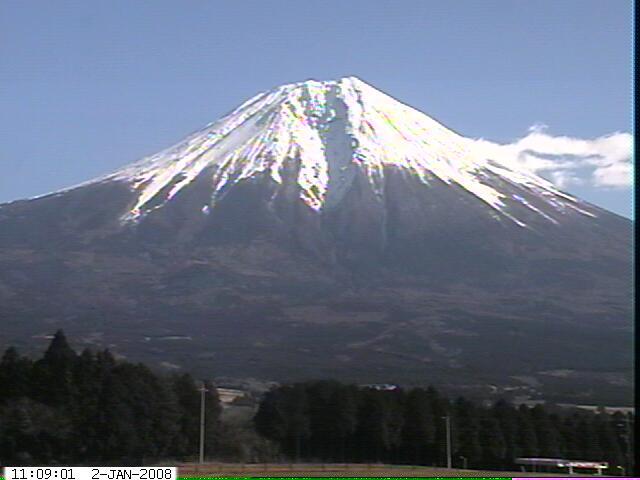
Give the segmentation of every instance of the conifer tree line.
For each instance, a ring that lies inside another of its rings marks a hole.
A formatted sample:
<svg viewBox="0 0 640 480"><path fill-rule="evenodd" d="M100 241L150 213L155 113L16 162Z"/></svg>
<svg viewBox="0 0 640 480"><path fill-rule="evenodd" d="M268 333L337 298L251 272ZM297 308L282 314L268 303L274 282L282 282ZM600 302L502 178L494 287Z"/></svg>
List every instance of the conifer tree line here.
<svg viewBox="0 0 640 480"><path fill-rule="evenodd" d="M620 473L614 467L622 464L628 474L633 442L633 417L624 415L513 406L501 400L488 408L462 398L451 401L432 388L382 391L329 381L319 381L283 385L267 392L261 400L249 430L234 428L220 420L221 408L215 387L207 383L205 457L239 462L268 461L376 462L421 465L444 465L446 461L445 416L450 417L453 467L513 470L515 457L530 456L606 461L613 467L608 474ZM79 355L69 345L62 331L58 331L41 359L32 360L9 347L0 360L0 465L102 465L107 464L142 465L165 460L193 460L198 453L200 424L200 385L189 375L158 375L145 366L115 359L108 350L93 352L87 348Z"/></svg>
<svg viewBox="0 0 640 480"><path fill-rule="evenodd" d="M337 462L376 462L441 466L446 465L446 423L444 418L449 415L453 466L482 469L519 470L513 459L520 457L539 457L610 462L609 475L619 475L623 472L616 466L623 466L629 472L628 442L634 441L626 436L634 430L625 423L633 420L624 414L557 409L552 412L540 405L534 407L514 406L504 401L485 407L461 398L451 401L438 394L434 388L384 391L347 385L332 381L321 381L285 385L266 393L253 420L259 433L277 442L286 456L295 460Z"/></svg>
<svg viewBox="0 0 640 480"><path fill-rule="evenodd" d="M0 361L0 465L82 464L93 465L115 462L121 464L142 465L149 459L192 457L198 453L200 424L200 387L189 375L159 376L143 365L116 360L108 350L95 353L87 349L79 355L70 348L62 331L57 331L43 357L35 361L22 356L13 348L7 349ZM207 455L212 455L218 440L215 435L221 408L215 388L208 384L206 396L206 437Z"/></svg>

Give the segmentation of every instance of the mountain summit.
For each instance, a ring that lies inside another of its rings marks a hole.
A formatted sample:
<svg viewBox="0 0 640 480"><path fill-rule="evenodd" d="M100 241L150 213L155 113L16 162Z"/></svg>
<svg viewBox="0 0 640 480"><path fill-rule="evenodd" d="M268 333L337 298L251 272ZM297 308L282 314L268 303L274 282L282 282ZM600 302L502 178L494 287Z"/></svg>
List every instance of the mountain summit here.
<svg viewBox="0 0 640 480"><path fill-rule="evenodd" d="M472 141L457 134L426 115L392 98L355 77L346 77L339 80L320 82L313 80L285 85L256 95L226 116L167 149L104 178L127 182L135 192L135 202L123 218L128 221L139 220L151 211L162 207L201 176L210 184L210 199L200 207L205 215L235 184L257 176L265 176L283 189L291 182L299 191L299 198L310 208L317 211L338 206L358 176L363 176L377 201L385 201L385 168L401 169L414 176L426 187L437 182L458 186L490 207L495 212L524 227L526 225L512 215L505 203L514 199L555 224L568 208L589 215L593 215L579 207L576 199L558 190L549 182L518 167L481 156L475 149ZM524 189L534 196L541 209L505 189L502 183Z"/></svg>
<svg viewBox="0 0 640 480"><path fill-rule="evenodd" d="M33 346L33 340L60 328L89 344L107 345L120 354L202 374L284 380L326 376L360 382L429 383L476 392L508 392L583 403L625 402L630 398L631 332L630 272L631 222L561 191L543 179L516 166L483 156L468 139L355 77L290 84L256 95L229 114L167 149L113 173L60 192L0 206L0 343Z"/></svg>

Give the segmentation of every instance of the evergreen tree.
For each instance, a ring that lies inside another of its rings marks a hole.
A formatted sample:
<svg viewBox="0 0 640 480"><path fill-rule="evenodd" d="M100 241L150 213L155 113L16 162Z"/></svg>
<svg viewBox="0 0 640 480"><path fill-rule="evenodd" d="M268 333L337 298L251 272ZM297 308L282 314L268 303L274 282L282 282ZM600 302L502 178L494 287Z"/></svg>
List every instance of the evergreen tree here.
<svg viewBox="0 0 640 480"><path fill-rule="evenodd" d="M96 427L98 436L102 439L100 443L98 453L101 460L105 460L113 458L121 458L125 464L132 463L135 452L139 445L139 432L137 428L136 415L130 401L128 385L116 366L105 378L100 398L99 409L99 417Z"/></svg>
<svg viewBox="0 0 640 480"><path fill-rule="evenodd" d="M178 455L193 455L197 450L185 445L185 437L198 439L199 395L191 378L170 379L157 375L143 365L136 365L123 361L117 362L107 350L94 354L86 348L79 357L69 346L62 331L58 331L42 358L34 363L19 356L13 348L8 349L0 362L0 378L3 390L0 405L0 459L9 464L25 464L63 462L89 462L96 463L116 461L123 464L139 464L147 459L161 459ZM208 453L213 453L220 413L220 405L216 389L209 384L207 398L207 439Z"/></svg>
<svg viewBox="0 0 640 480"><path fill-rule="evenodd" d="M268 392L255 417L255 424L259 433L280 443L286 453L297 460L301 458L304 445L310 434L310 425L308 411L308 399L303 384L295 384L290 386L285 386Z"/></svg>
<svg viewBox="0 0 640 480"><path fill-rule="evenodd" d="M33 397L38 401L51 406L68 406L72 400L74 386L72 377L77 355L70 347L62 330L57 330L43 358L34 363L32 389Z"/></svg>
<svg viewBox="0 0 640 480"><path fill-rule="evenodd" d="M328 381L305 383L307 396L309 400L310 448L312 453L320 458L328 459L333 458L344 458L346 454L346 447L347 439L355 432L357 407L356 400L351 389L336 382Z"/></svg>
<svg viewBox="0 0 640 480"><path fill-rule="evenodd" d="M560 440L560 436L555 423L549 416L545 410L541 405L536 405L531 411L531 417L538 441L540 455L544 457L553 458L558 458L562 456Z"/></svg>
<svg viewBox="0 0 640 480"><path fill-rule="evenodd" d="M454 465L461 456L466 458L468 466L473 468L514 469L513 460L521 456L570 457L576 459L599 460L620 461L620 445L625 442L612 426L616 424L613 418L603 413L596 422L592 413L557 410L550 414L542 405L531 408L522 405L517 409L502 400L487 408L461 398L451 405L432 388L388 392L351 387L358 404L354 434L349 439L352 450L349 458L356 461L376 461L445 464L446 437L444 415L449 416L451 423ZM337 460L334 450L320 447L320 442L330 435L328 425L342 412L341 408L330 408L331 391L344 391L336 382L315 382L311 384L296 384L307 394L297 399L291 395L293 386L283 386L268 393L261 402L256 421L259 432L278 442L289 455L293 456L291 437L292 412L305 412L311 439L305 452L306 458L321 458ZM431 444L438 448L425 448Z"/></svg>
<svg viewBox="0 0 640 480"><path fill-rule="evenodd" d="M482 465L483 453L480 435L481 431L480 418L479 412L474 404L463 398L458 398L455 403L452 410L455 418L456 435L458 439L457 446L454 450L456 457L466 457L469 467L474 467Z"/></svg>
<svg viewBox="0 0 640 480"><path fill-rule="evenodd" d="M69 345L63 330L58 330L54 335L48 348L45 352L42 360L44 364L53 369L59 371L65 368L74 361L77 356L75 352Z"/></svg>
<svg viewBox="0 0 640 480"><path fill-rule="evenodd" d="M611 469L613 469L620 465L622 466L626 463L625 460L624 455L617 440L615 430L613 418L611 416L604 414L599 414L597 417L595 422L598 436L598 443L599 443L603 453L603 460L608 462Z"/></svg>
<svg viewBox="0 0 640 480"><path fill-rule="evenodd" d="M564 441L566 458L576 460L586 458L585 453L582 449L582 446L579 437L578 425L581 418L581 413L573 413L573 414L564 418L561 425L561 431Z"/></svg>
<svg viewBox="0 0 640 480"><path fill-rule="evenodd" d="M347 386L341 386L335 389L330 399L330 403L335 409L331 426L329 430L332 430L336 440L336 448L339 448L339 456L335 457L340 461L346 461L346 456L350 446L350 442L354 435L357 427L357 413L358 409L357 390L355 387Z"/></svg>
<svg viewBox="0 0 640 480"><path fill-rule="evenodd" d="M506 459L507 447L502 429L500 424L496 418L486 414L480 421L480 430L479 439L482 446L482 465L491 468L501 468Z"/></svg>
<svg viewBox="0 0 640 480"><path fill-rule="evenodd" d="M404 419L402 433L402 442L405 461L415 464L427 464L432 461L435 444L435 420L427 392L420 388L412 390L407 394L404 407Z"/></svg>
<svg viewBox="0 0 640 480"><path fill-rule="evenodd" d="M189 374L175 375L171 380L171 385L179 407L179 414L177 422L178 433L175 440L175 453L178 455L194 455L198 452L200 399L200 394L192 377Z"/></svg>
<svg viewBox="0 0 640 480"><path fill-rule="evenodd" d="M504 400L499 400L494 405L492 414L499 423L504 438L505 446L505 457L501 467L508 468L513 468L515 459L523 455L518 444L518 414L515 408L510 404Z"/></svg>
<svg viewBox="0 0 640 480"><path fill-rule="evenodd" d="M287 412L283 411L280 398L281 396L281 390L278 388L268 391L264 395L254 418L254 424L257 432L265 437L274 441L284 446L286 439L287 428L286 427L286 418Z"/></svg>
<svg viewBox="0 0 640 480"><path fill-rule="evenodd" d="M503 401L487 408L461 398L452 404L433 389L378 391L329 381L284 385L266 393L254 419L256 431L274 442L289 458L334 461L373 461L445 464L445 414L451 421L454 466L460 456L466 457L469 466L477 468L513 468L512 459L519 456L561 456L581 460L608 461L613 467L625 463L627 446L632 446L632 415L555 410L552 414L542 406L515 408ZM60 331L55 336L42 358L34 363L9 347L0 361L0 457L6 464L91 463L116 462L127 465L180 457L194 457L198 450L200 419L200 387L189 375L159 376L143 365L115 360L107 350L94 354L86 348L79 357L75 354ZM220 423L221 406L214 385L206 383L206 456L219 459L221 455L237 455L245 459L274 458L273 443L248 430L234 430Z"/></svg>
<svg viewBox="0 0 640 480"><path fill-rule="evenodd" d="M358 411L358 426L356 435L360 450L359 454L361 459L369 461L379 461L387 449L390 445L390 437L387 425L385 403L383 398L378 391L367 389L360 394L360 403Z"/></svg>
<svg viewBox="0 0 640 480"><path fill-rule="evenodd" d="M9 400L28 396L30 392L29 387L31 383L32 368L33 368L32 362L28 359L20 356L15 348L9 347L5 352L0 362L0 387L2 390L0 396L0 406Z"/></svg>
<svg viewBox="0 0 640 480"><path fill-rule="evenodd" d="M23 397L18 399L12 399L4 405L0 414L3 419L3 428L6 439L0 441L3 451L0 451L4 459L10 460L15 464L20 464L24 465L30 462L42 463L63 462L69 460L67 448L67 442L70 432L70 426L65 416L52 407L39 403L27 398Z"/></svg>
<svg viewBox="0 0 640 480"><path fill-rule="evenodd" d="M595 423L594 415L585 416L582 417L577 426L577 436L581 450L584 456L583 459L593 461L601 461L603 456L603 452L600 445L600 440Z"/></svg>
<svg viewBox="0 0 640 480"><path fill-rule="evenodd" d="M96 428L100 414L99 409L99 401L102 390L102 383L98 371L97 361L91 350L85 349L76 362L73 372L74 394L70 416L73 427L72 437L70 439L70 448L78 458L84 458L92 460L101 440Z"/></svg>

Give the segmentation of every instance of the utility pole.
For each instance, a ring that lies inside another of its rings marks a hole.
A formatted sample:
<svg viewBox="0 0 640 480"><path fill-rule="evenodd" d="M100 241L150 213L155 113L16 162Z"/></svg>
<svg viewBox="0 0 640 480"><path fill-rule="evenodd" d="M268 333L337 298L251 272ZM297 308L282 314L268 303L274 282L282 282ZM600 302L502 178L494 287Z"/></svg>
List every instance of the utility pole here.
<svg viewBox="0 0 640 480"><path fill-rule="evenodd" d="M447 468L450 469L452 468L451 447L451 435L450 416L449 415L442 417L445 421L446 431L446 442L447 462Z"/></svg>
<svg viewBox="0 0 640 480"><path fill-rule="evenodd" d="M200 389L198 390L201 392L201 396L200 427L200 440L199 461L200 465L204 463L204 451L205 429L205 395L208 390L205 387L204 380Z"/></svg>
<svg viewBox="0 0 640 480"><path fill-rule="evenodd" d="M626 471L631 475L631 474L635 473L635 467L633 464L633 455L631 442L632 440L632 432L630 418L630 414L626 413L624 417L625 418L626 436L626 453L627 467Z"/></svg>

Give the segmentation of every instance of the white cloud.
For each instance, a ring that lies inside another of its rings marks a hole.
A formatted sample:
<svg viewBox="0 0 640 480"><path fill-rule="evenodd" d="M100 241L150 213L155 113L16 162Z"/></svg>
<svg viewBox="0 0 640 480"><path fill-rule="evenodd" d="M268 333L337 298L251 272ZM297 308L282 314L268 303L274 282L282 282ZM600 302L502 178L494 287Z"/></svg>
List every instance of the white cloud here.
<svg viewBox="0 0 640 480"><path fill-rule="evenodd" d="M537 133L543 132L549 128L546 124L539 122L538 122L533 125L529 127L528 131L530 132Z"/></svg>
<svg viewBox="0 0 640 480"><path fill-rule="evenodd" d="M549 173L549 179L553 184L562 189L574 185L581 185L585 183L583 179L565 170L554 170Z"/></svg>
<svg viewBox="0 0 640 480"><path fill-rule="evenodd" d="M630 162L624 163L615 163L605 166L596 168L593 173L593 182L596 186L615 187L626 187L630 185L633 172L632 171L632 167Z"/></svg>
<svg viewBox="0 0 640 480"><path fill-rule="evenodd" d="M508 144L501 144L482 139L473 140L474 147L479 149L484 156L507 164L518 165L545 177L561 189L571 185L588 185L597 187L620 188L630 187L632 180L632 165L633 137L630 133L618 132L593 139L586 139L564 136L554 136L547 133L548 126L539 123L530 127L526 136Z"/></svg>

